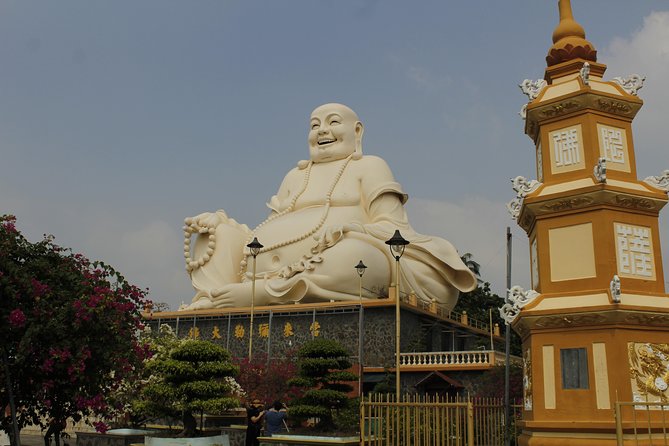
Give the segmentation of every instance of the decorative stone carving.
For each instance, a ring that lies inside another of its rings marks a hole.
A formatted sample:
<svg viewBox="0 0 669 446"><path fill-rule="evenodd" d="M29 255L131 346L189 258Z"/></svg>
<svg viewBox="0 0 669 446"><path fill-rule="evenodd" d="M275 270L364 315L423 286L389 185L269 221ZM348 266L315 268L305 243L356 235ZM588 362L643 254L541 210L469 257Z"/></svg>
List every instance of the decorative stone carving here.
<svg viewBox="0 0 669 446"><path fill-rule="evenodd" d="M528 96L529 102L530 102L537 98L541 91L545 88L547 84L544 79L540 79L533 81L526 78L519 86L524 94ZM519 112L519 114L524 121L526 119L527 109L527 104L524 104Z"/></svg>
<svg viewBox="0 0 669 446"><path fill-rule="evenodd" d="M553 212L565 210L575 209L583 207L590 205L594 203L594 199L590 197L573 197L575 198L562 199L548 202L542 205L540 209L547 211L553 211Z"/></svg>
<svg viewBox="0 0 669 446"><path fill-rule="evenodd" d="M516 191L519 196L524 197L538 189L542 184L542 183L536 180L528 180L522 176L517 176L511 180L512 182L512 188Z"/></svg>
<svg viewBox="0 0 669 446"><path fill-rule="evenodd" d="M521 286L514 286L508 290L508 303L505 303L499 310L500 316L505 320L507 324L511 324L516 319L523 307L531 302L540 294L533 290L529 290L525 291Z"/></svg>
<svg viewBox="0 0 669 446"><path fill-rule="evenodd" d="M580 71L580 76L583 81L584 85L589 85L589 82L590 64L586 61Z"/></svg>
<svg viewBox="0 0 669 446"><path fill-rule="evenodd" d="M634 312L627 314L624 320L625 323L631 323L636 324L642 326L655 326L666 327L669 323L669 314L662 314L643 312Z"/></svg>
<svg viewBox="0 0 669 446"><path fill-rule="evenodd" d="M531 224L533 219L533 215L530 214L532 213L527 213L524 217L522 221L519 222L520 226L527 231Z"/></svg>
<svg viewBox="0 0 669 446"><path fill-rule="evenodd" d="M527 113L527 105L529 104L524 104L518 113L524 121L525 119L526 121Z"/></svg>
<svg viewBox="0 0 669 446"><path fill-rule="evenodd" d="M529 101L536 99L543 89L546 87L547 83L544 79L540 79L533 81L526 78L519 86L524 94L528 96Z"/></svg>
<svg viewBox="0 0 669 446"><path fill-rule="evenodd" d="M566 41L570 41L570 39L562 39L552 46L546 58L547 64L550 67L557 64L579 58L586 59L594 62L596 59L597 51L591 43L584 39L580 38L576 43L576 46L569 43L556 47L556 45Z"/></svg>
<svg viewBox="0 0 669 446"><path fill-rule="evenodd" d="M508 202L506 206L508 211L513 219L517 219L520 214L521 208L521 199L517 197L515 197L515 198Z"/></svg>
<svg viewBox="0 0 669 446"><path fill-rule="evenodd" d="M613 324L632 325L643 327L662 327L666 328L669 324L669 313L658 313L641 310L626 310L622 307L612 307L610 311L599 309L585 313L574 313L540 316L542 315L524 315L523 319L516 322L513 328L523 337L531 330L538 329L559 329L586 325L593 326L600 326L604 325L609 326Z"/></svg>
<svg viewBox="0 0 669 446"><path fill-rule="evenodd" d="M528 411L532 410L533 405L532 394L532 372L531 353L531 349L527 348L523 354L523 393L524 409Z"/></svg>
<svg viewBox="0 0 669 446"><path fill-rule="evenodd" d="M669 403L669 344L663 343L650 343L628 342L628 355L630 376L633 398L635 402ZM642 404L634 407L644 410L660 410L663 408L657 404L646 406Z"/></svg>
<svg viewBox="0 0 669 446"><path fill-rule="evenodd" d="M641 76L637 74L633 74L626 77L613 77L612 81L620 85L626 93L637 96L638 90L641 89L646 78L645 76Z"/></svg>
<svg viewBox="0 0 669 446"><path fill-rule="evenodd" d="M539 128L537 123L536 120L526 121L526 134L536 142L538 137L538 130Z"/></svg>
<svg viewBox="0 0 669 446"><path fill-rule="evenodd" d="M547 108L541 111L541 114L545 117L550 118L564 113L574 108L578 108L580 104L574 101L567 101L567 102L556 104L554 104Z"/></svg>
<svg viewBox="0 0 669 446"><path fill-rule="evenodd" d="M536 180L528 180L524 177L518 176L511 180L513 189L517 193L516 197L507 204L507 209L513 218L517 219L520 213L522 199L530 193L531 193L538 189L543 183Z"/></svg>
<svg viewBox="0 0 669 446"><path fill-rule="evenodd" d="M606 179L607 179L606 175L607 171L606 164L606 159L600 157L597 164L594 167L593 172L594 176L598 182L602 183L606 183Z"/></svg>
<svg viewBox="0 0 669 446"><path fill-rule="evenodd" d="M646 177L643 181L656 188L664 191L669 193L669 170L664 170L661 175L657 176L652 176Z"/></svg>
<svg viewBox="0 0 669 446"><path fill-rule="evenodd" d="M557 328L588 325L598 325L603 323L607 320L605 316L598 314L587 313L585 314L573 314L550 316L546 316L538 318L535 324L535 328Z"/></svg>
<svg viewBox="0 0 669 446"><path fill-rule="evenodd" d="M616 195L615 200L615 204L626 208L633 209L652 210L656 208L652 201L644 198Z"/></svg>
<svg viewBox="0 0 669 446"><path fill-rule="evenodd" d="M627 104L622 102L611 100L606 100L599 98L596 104L601 110L614 113L623 114L627 114L631 112L632 108Z"/></svg>
<svg viewBox="0 0 669 446"><path fill-rule="evenodd" d="M616 275L614 275L613 278L610 283L610 290L612 298L614 303L620 303L621 301L621 285L619 277Z"/></svg>

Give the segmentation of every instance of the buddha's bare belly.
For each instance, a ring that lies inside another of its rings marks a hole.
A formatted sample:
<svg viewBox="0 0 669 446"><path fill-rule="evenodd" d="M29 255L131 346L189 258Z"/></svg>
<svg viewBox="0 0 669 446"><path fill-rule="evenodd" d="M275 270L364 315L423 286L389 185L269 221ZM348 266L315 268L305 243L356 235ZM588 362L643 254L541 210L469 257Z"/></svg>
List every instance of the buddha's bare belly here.
<svg viewBox="0 0 669 446"><path fill-rule="evenodd" d="M329 209L322 225L318 226L326 211L325 206L314 206L297 210L281 217L268 221L254 232L258 239L266 248L272 248L260 254L257 258L257 273L277 271L281 268L292 264L311 254L311 249L317 245L314 236L322 234L327 227L338 226L354 222L363 223L365 218L363 210L358 206L334 206ZM314 232L314 228L319 228Z"/></svg>

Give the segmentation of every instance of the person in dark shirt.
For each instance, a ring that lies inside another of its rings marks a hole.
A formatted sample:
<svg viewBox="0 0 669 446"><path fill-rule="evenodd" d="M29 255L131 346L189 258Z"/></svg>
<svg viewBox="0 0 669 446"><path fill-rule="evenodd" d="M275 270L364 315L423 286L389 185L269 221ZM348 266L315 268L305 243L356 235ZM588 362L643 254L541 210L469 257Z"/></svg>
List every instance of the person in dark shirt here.
<svg viewBox="0 0 669 446"><path fill-rule="evenodd" d="M265 415L266 423L266 433L269 437L280 432L287 417L287 408L284 404L279 401L276 401L271 408L267 411Z"/></svg>
<svg viewBox="0 0 669 446"><path fill-rule="evenodd" d="M263 415L265 415L266 411L262 409L263 406L260 400L254 399L250 406L247 407L247 425L245 446L259 446L258 438L261 432Z"/></svg>

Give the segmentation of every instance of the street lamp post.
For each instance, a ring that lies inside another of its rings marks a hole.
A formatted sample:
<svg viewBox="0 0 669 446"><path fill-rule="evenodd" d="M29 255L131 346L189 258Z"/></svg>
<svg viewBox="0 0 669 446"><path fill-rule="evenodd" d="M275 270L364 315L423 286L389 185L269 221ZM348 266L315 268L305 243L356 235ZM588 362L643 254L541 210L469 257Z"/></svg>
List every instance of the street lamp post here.
<svg viewBox="0 0 669 446"><path fill-rule="evenodd" d="M255 236L252 241L247 245L253 258L253 268L251 306L250 322L249 343L248 358L250 362L252 358L252 347L254 315L255 288L256 276L256 258L263 246L257 239Z"/></svg>
<svg viewBox="0 0 669 446"><path fill-rule="evenodd" d="M359 276L359 300L360 304L359 317L359 341L358 339L359 347L359 396L362 397L363 377L363 330L363 326L364 318L363 314L364 310L362 302L362 277L367 267L364 264L361 259L355 268Z"/></svg>
<svg viewBox="0 0 669 446"><path fill-rule="evenodd" d="M396 356L395 360L396 370L396 396L398 403L400 398L400 316L400 259L404 252L405 247L410 243L401 236L399 230L396 230L391 239L387 240L385 243L389 245L391 253L396 261L396 294L395 298L396 316Z"/></svg>

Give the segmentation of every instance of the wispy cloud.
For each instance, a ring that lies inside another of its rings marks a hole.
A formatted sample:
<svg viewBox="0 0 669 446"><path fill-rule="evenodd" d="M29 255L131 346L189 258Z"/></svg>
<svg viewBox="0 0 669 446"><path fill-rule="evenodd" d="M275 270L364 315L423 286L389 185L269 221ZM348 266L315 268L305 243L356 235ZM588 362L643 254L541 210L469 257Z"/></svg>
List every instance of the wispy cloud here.
<svg viewBox="0 0 669 446"><path fill-rule="evenodd" d="M661 170L669 168L669 160L665 135L666 120L669 115L669 89L665 86L669 75L669 11L653 12L644 18L643 26L631 36L615 38L610 45L603 50L599 59L605 62L608 66L607 74L610 78L619 76L624 77L633 73L647 76L644 86L639 92L639 97L646 102L635 119L634 125L635 146L640 177L659 174Z"/></svg>

